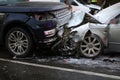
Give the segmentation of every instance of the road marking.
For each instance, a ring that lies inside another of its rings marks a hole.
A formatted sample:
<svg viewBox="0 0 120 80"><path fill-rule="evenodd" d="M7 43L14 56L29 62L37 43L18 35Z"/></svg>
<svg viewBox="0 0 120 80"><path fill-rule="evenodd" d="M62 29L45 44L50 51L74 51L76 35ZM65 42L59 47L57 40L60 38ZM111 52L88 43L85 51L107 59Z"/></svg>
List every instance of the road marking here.
<svg viewBox="0 0 120 80"><path fill-rule="evenodd" d="M100 73L88 71L86 71L74 69L65 68L52 66L46 65L37 64L33 63L29 63L20 61L12 60L0 58L0 61L8 62L20 64L27 65L35 67L38 67L51 69L64 71L78 73L88 75L97 76L107 78L115 79L119 79L120 80L120 76L111 75Z"/></svg>

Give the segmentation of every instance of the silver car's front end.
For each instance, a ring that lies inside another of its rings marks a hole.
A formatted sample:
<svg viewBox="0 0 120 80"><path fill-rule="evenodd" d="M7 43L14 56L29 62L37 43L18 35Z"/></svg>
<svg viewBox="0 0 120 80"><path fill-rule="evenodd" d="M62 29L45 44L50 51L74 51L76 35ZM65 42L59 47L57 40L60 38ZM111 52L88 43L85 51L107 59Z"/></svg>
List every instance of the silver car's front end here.
<svg viewBox="0 0 120 80"><path fill-rule="evenodd" d="M98 35L101 39L105 47L106 45L107 47L108 42L107 37L108 39L108 32L109 30L108 25L104 24L88 23L85 24L80 26L76 28L71 31L72 32L76 31L77 32L76 35L80 35L77 37L79 37L79 41L82 41L87 35L94 34Z"/></svg>

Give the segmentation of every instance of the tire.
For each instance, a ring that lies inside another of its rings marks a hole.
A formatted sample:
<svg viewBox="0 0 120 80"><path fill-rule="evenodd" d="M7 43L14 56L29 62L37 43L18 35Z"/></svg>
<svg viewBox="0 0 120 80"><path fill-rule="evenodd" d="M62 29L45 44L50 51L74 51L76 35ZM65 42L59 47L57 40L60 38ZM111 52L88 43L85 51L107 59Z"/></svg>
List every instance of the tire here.
<svg viewBox="0 0 120 80"><path fill-rule="evenodd" d="M31 36L27 31L22 28L18 27L14 28L13 28L9 30L6 36L6 43L5 41L6 45L6 46L10 53L14 56L21 57L25 57L30 54L32 53L33 49L33 40Z"/></svg>
<svg viewBox="0 0 120 80"><path fill-rule="evenodd" d="M79 47L80 55L84 56L82 57L92 58L96 57L102 53L103 51L103 44L100 38L96 35L92 34L93 35L87 36L85 37L83 41L81 41Z"/></svg>

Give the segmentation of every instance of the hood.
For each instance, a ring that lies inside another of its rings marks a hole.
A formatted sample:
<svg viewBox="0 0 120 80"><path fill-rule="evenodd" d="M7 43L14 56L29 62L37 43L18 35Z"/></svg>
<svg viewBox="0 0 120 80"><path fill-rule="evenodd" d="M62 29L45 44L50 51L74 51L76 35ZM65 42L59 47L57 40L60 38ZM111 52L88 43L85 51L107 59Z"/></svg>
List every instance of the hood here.
<svg viewBox="0 0 120 80"><path fill-rule="evenodd" d="M79 10L80 8L76 6L72 6L72 12L73 10L72 14L72 18L71 18L68 23L68 27L71 27L76 26L82 23L84 19L85 13L83 11Z"/></svg>
<svg viewBox="0 0 120 80"><path fill-rule="evenodd" d="M113 5L102 10L95 15L94 16L95 19L102 23L107 23L108 24L110 20L114 18L115 17L120 14L120 2L118 3L117 3Z"/></svg>
<svg viewBox="0 0 120 80"><path fill-rule="evenodd" d="M0 6L0 12L8 12L6 13L11 12L37 12L50 11L57 10L65 8L67 8L67 7L64 3L54 2L22 2L24 3L19 3L8 5Z"/></svg>

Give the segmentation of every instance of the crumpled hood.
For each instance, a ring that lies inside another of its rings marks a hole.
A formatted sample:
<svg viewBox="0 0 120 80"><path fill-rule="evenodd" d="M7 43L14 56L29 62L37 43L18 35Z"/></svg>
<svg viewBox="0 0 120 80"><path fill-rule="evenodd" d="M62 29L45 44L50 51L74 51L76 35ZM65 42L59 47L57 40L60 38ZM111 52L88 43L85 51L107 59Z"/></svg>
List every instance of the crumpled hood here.
<svg viewBox="0 0 120 80"><path fill-rule="evenodd" d="M113 5L102 10L95 15L94 16L95 19L102 23L104 23L108 24L110 20L116 16L116 15L120 14L120 2L118 3L117 3Z"/></svg>

